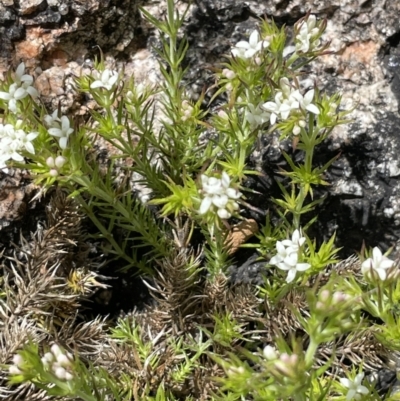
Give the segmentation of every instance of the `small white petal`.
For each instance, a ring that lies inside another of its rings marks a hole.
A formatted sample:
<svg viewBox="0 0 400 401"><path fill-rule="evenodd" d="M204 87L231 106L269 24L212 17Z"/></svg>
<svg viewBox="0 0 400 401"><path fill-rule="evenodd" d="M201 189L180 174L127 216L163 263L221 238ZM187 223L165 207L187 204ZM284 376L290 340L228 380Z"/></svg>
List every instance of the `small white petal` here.
<svg viewBox="0 0 400 401"><path fill-rule="evenodd" d="M90 86L91 89L95 89L97 88L104 87L104 86L103 82L102 82L98 80L97 80L93 82L92 82Z"/></svg>
<svg viewBox="0 0 400 401"><path fill-rule="evenodd" d="M242 41L238 42L235 46L236 48L243 49L249 49L250 47L249 43L245 41Z"/></svg>
<svg viewBox="0 0 400 401"><path fill-rule="evenodd" d="M21 83L25 86L24 87L30 86L33 82L33 77L27 74L25 74L20 77L20 79Z"/></svg>
<svg viewBox="0 0 400 401"><path fill-rule="evenodd" d="M251 47L255 48L257 46L259 39L259 34L255 29L251 34L249 38L249 43Z"/></svg>
<svg viewBox="0 0 400 401"><path fill-rule="evenodd" d="M35 150L33 144L30 142L26 142L25 145L26 150L30 153L33 154L35 154Z"/></svg>
<svg viewBox="0 0 400 401"><path fill-rule="evenodd" d="M7 92L0 92L0 99L7 100L13 99L12 98L12 96Z"/></svg>
<svg viewBox="0 0 400 401"><path fill-rule="evenodd" d="M59 141L59 145L61 149L65 149L67 148L67 144L68 140L67 137L61 137Z"/></svg>
<svg viewBox="0 0 400 401"><path fill-rule="evenodd" d="M273 265L277 265L277 264L282 262L283 260L283 259L279 254L274 256L270 259L269 263Z"/></svg>
<svg viewBox="0 0 400 401"><path fill-rule="evenodd" d="M109 81L110 77L110 70L106 69L105 69L102 74L101 76L101 80L103 83L107 83Z"/></svg>
<svg viewBox="0 0 400 401"><path fill-rule="evenodd" d="M199 213L201 214L205 214L210 208L212 204L212 198L210 197L204 197L202 201L200 206Z"/></svg>
<svg viewBox="0 0 400 401"><path fill-rule="evenodd" d="M242 194L240 192L233 188L227 188L226 193L227 194L229 198L234 199L238 199L240 198Z"/></svg>
<svg viewBox="0 0 400 401"><path fill-rule="evenodd" d="M293 281L295 279L296 275L296 270L294 269L290 269L288 272L287 279L286 277L286 282L289 283Z"/></svg>
<svg viewBox="0 0 400 401"><path fill-rule="evenodd" d="M383 256L381 251L378 247L374 247L372 253L374 261L379 261L382 257Z"/></svg>
<svg viewBox="0 0 400 401"><path fill-rule="evenodd" d="M11 156L12 159L16 161L22 161L24 160L23 156L16 152L14 152Z"/></svg>
<svg viewBox="0 0 400 401"><path fill-rule="evenodd" d="M351 381L347 378L341 378L339 379L341 384L346 387L349 388L353 385L353 382Z"/></svg>
<svg viewBox="0 0 400 401"><path fill-rule="evenodd" d="M357 391L355 389L351 388L348 392L346 397L346 401L349 401L353 399L356 395Z"/></svg>
<svg viewBox="0 0 400 401"><path fill-rule="evenodd" d="M318 107L313 104L309 104L306 108L306 110L314 114L319 115L320 113L319 109L318 108Z"/></svg>
<svg viewBox="0 0 400 401"><path fill-rule="evenodd" d="M224 171L221 176L221 182L224 187L227 188L230 186L230 178L228 174Z"/></svg>
<svg viewBox="0 0 400 401"><path fill-rule="evenodd" d="M307 104L311 103L314 97L314 92L315 92L313 88L312 90L310 90L304 95L304 99Z"/></svg>
<svg viewBox="0 0 400 401"><path fill-rule="evenodd" d="M290 54L295 52L296 48L295 46L286 46L283 51L283 57L285 57L289 55Z"/></svg>
<svg viewBox="0 0 400 401"><path fill-rule="evenodd" d="M246 49L245 56L246 58L250 58L254 56L257 52L257 50L255 49L248 49L247 51Z"/></svg>
<svg viewBox="0 0 400 401"><path fill-rule="evenodd" d="M118 79L118 75L115 75L111 77L108 82L108 85L112 87L113 86L114 86Z"/></svg>
<svg viewBox="0 0 400 401"><path fill-rule="evenodd" d="M58 128L50 128L48 131L48 132L50 135L58 137L62 137L63 136L62 131Z"/></svg>
<svg viewBox="0 0 400 401"><path fill-rule="evenodd" d="M295 269L291 268L293 267L288 265L284 262L279 262L281 263L276 264L277 267L282 270L286 271L290 270L294 270L295 272Z"/></svg>
<svg viewBox="0 0 400 401"><path fill-rule="evenodd" d="M37 98L39 95L38 91L34 88L35 87L30 86L25 90L32 96L30 97Z"/></svg>
<svg viewBox="0 0 400 401"><path fill-rule="evenodd" d="M378 268L374 270L378 273L379 278L383 281L385 281L387 276L385 270L380 268Z"/></svg>
<svg viewBox="0 0 400 401"><path fill-rule="evenodd" d="M20 88L17 89L14 93L14 98L18 100L25 98L27 95L27 94L26 90L20 87Z"/></svg>
<svg viewBox="0 0 400 401"><path fill-rule="evenodd" d="M25 71L25 66L24 62L21 62L18 66L15 72L16 76L18 77L22 77Z"/></svg>
<svg viewBox="0 0 400 401"><path fill-rule="evenodd" d="M304 271L310 268L311 266L310 264L306 263L298 263L296 266L296 270L299 271Z"/></svg>
<svg viewBox="0 0 400 401"><path fill-rule="evenodd" d="M9 102L8 106L11 111L13 112L17 112L17 103L16 99L11 99Z"/></svg>

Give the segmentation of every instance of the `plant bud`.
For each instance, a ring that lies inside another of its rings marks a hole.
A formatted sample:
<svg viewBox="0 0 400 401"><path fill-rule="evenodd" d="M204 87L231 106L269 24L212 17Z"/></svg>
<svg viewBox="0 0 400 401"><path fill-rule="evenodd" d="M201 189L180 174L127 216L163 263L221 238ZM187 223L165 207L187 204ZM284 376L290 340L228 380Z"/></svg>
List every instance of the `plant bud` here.
<svg viewBox="0 0 400 401"><path fill-rule="evenodd" d="M53 168L55 167L55 163L54 158L50 156L50 158L49 156L46 160L46 163L48 167Z"/></svg>
<svg viewBox="0 0 400 401"><path fill-rule="evenodd" d="M14 365L19 366L17 367L21 367L21 366L24 362L24 360L20 354L15 354L13 357L13 361Z"/></svg>
<svg viewBox="0 0 400 401"><path fill-rule="evenodd" d="M330 291L326 289L324 290L322 290L319 295L319 299L323 302L325 302L329 300L330 295Z"/></svg>
<svg viewBox="0 0 400 401"><path fill-rule="evenodd" d="M57 367L54 371L55 376L59 379L64 380L66 379L66 370L62 367Z"/></svg>
<svg viewBox="0 0 400 401"><path fill-rule="evenodd" d="M59 357L57 356L63 353L61 349L58 345L59 344L53 344L51 347L51 352L52 352L54 356Z"/></svg>
<svg viewBox="0 0 400 401"><path fill-rule="evenodd" d="M55 166L60 169L61 168L62 168L66 161L66 158L62 156L58 156L54 161Z"/></svg>
<svg viewBox="0 0 400 401"><path fill-rule="evenodd" d="M269 360L269 361L278 359L278 356L276 351L275 348L269 345L268 345L264 348L263 353L264 355L267 360Z"/></svg>

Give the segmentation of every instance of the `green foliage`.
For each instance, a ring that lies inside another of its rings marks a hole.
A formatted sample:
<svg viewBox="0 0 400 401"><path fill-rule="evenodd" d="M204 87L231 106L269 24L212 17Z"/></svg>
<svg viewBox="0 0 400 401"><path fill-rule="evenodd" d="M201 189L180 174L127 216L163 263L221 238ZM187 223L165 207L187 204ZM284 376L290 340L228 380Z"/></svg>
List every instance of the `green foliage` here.
<svg viewBox="0 0 400 401"><path fill-rule="evenodd" d="M336 126L350 121L345 118L352 110L340 110L340 95L320 94L316 88L302 94L298 81L303 67L326 52L327 47L319 42L327 23L308 14L294 26L293 49L288 42L285 27L278 28L273 21L261 20L260 33L252 32L249 45L236 46L216 70L216 91L211 101L224 94L229 101L215 112L204 107L205 91L194 101L186 89L184 63L189 44L181 34L186 18L177 11L173 0L167 0L167 19L159 21L143 8L143 17L159 31L161 47L157 48L163 82L150 88L123 78L124 72L108 70L102 54L91 74L76 78L76 90L93 98L97 106L86 123L63 116L60 108L50 114L26 92L13 103L9 93L22 77L10 72L0 87L1 128L0 137L7 156L0 155L8 165L29 169L44 191L58 185L78 202L81 212L91 220L97 231L90 235L102 243L105 255L125 263L124 269L151 276L163 265L161 285L149 289L163 293L157 300L161 305L174 305L173 309L149 314L149 324L135 318L119 319L107 336L117 351L129 350L134 356L135 368L112 375L106 369L82 362L77 354L71 363L72 380L61 379L40 359L40 346L29 344L18 352L23 362L10 371L10 386L28 382L54 396L87 400L183 400L183 388L212 380L220 387L207 399L222 400L350 400L349 389L338 381L335 351L328 359L322 359L328 343L334 349L368 331L389 350L400 350L399 308L400 290L396 268L390 267L382 280L382 266L372 266L369 278L364 266L357 266L357 275L352 269L333 271L339 263L334 235L320 245L307 236L307 230L319 217L308 217L324 200L324 196L314 199L314 188L328 185L324 175L336 158L315 166L314 154ZM267 267L264 282L256 295L262 299L254 314L254 300L249 294L235 310L234 301L224 294L228 287L225 275L235 256L231 254L232 216L239 220L246 203L241 192L255 192L246 186L246 176L262 173L249 167L249 156L261 146L260 137L279 131L281 141L290 138L296 158L282 152L287 164L283 181L277 181L282 195L274 200L275 208L268 212L265 224L256 235L258 242L242 246L257 249ZM99 137L111 150L107 160L103 162L97 151ZM190 301L184 314L175 303L187 295ZM355 368L346 373L348 380L362 380ZM177 267L187 270L190 278L182 284ZM370 385L365 400L379 399ZM144 377L149 378L140 392L135 384ZM197 294L199 286L210 289L210 294ZM202 321L195 320L194 311L202 310ZM135 193L142 188L149 192L142 198ZM172 293L176 287L184 289L183 294ZM216 377L209 378L210 364ZM0 282L0 297L6 294ZM204 268L205 276L198 274Z"/></svg>

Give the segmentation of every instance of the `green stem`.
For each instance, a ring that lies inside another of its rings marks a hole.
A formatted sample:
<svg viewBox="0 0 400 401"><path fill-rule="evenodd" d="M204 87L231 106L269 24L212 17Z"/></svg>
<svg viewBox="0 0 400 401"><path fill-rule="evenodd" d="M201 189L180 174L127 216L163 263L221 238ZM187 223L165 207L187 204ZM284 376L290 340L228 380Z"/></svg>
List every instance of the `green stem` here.
<svg viewBox="0 0 400 401"><path fill-rule="evenodd" d="M305 147L305 159L304 163L305 169L305 173L306 177L310 177L312 173L313 157L318 132L314 128L314 114L310 113L309 117L309 121L308 132L303 129L302 141ZM293 224L295 228L300 229L300 224L301 212L303 208L304 203L308 193L307 186L310 184L300 184L299 194L296 200L296 209L293 213Z"/></svg>
<svg viewBox="0 0 400 401"><path fill-rule="evenodd" d="M319 345L312 337L310 340L310 343L307 349L305 357L305 369L307 370L312 368L314 362L314 358Z"/></svg>

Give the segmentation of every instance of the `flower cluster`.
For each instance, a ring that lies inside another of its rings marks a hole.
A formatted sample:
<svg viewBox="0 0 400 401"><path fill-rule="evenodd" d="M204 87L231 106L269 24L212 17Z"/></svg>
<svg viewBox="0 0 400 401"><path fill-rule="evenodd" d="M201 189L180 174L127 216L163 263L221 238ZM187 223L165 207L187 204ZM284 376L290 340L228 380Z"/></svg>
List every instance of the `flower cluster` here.
<svg viewBox="0 0 400 401"><path fill-rule="evenodd" d="M57 344L53 344L50 351L45 354L41 359L44 368L49 371L60 380L66 380L68 381L73 379L73 357L71 353L63 351ZM22 355L16 354L13 358L13 364L9 366L9 373L12 375L22 375L25 373L31 373L32 367L28 361L26 361Z"/></svg>
<svg viewBox="0 0 400 401"><path fill-rule="evenodd" d="M47 369L51 370L54 375L59 379L68 381L73 379L73 375L72 371L73 367L73 358L72 354L68 352L64 352L57 344L53 344L51 348L51 352L47 352L41 359L43 366Z"/></svg>
<svg viewBox="0 0 400 401"><path fill-rule="evenodd" d="M18 375L23 374L25 361L24 360L22 356L18 354L15 354L13 358L13 364L9 366L9 373L12 375Z"/></svg>
<svg viewBox="0 0 400 401"><path fill-rule="evenodd" d="M239 41L231 51L234 57L238 57L244 59L248 59L253 57L257 53L264 49L269 48L270 42L266 40L259 40L259 34L255 29L250 35L248 42L244 41Z"/></svg>
<svg viewBox="0 0 400 401"><path fill-rule="evenodd" d="M59 172L59 170L63 167L66 162L66 158L62 156L58 156L55 158L51 156L46 159L46 163L47 165L50 169L50 175L54 177L58 176Z"/></svg>
<svg viewBox="0 0 400 401"><path fill-rule="evenodd" d="M57 109L50 115L46 115L43 120L48 128L48 133L51 135L59 138L59 145L61 149L67 149L68 139L74 130L70 126L70 122L67 116L63 116L59 117Z"/></svg>
<svg viewBox="0 0 400 401"><path fill-rule="evenodd" d="M191 118L193 114L194 110L193 106L186 100L185 99L182 103L182 121L185 121Z"/></svg>
<svg viewBox="0 0 400 401"><path fill-rule="evenodd" d="M277 241L276 246L277 251L277 255L271 258L270 264L275 265L282 270L289 271L285 282L289 283L293 281L298 271L305 271L312 266L308 263L298 263L298 258L301 246L303 245L306 239L300 236L300 231L296 229L292 235L292 240L288 239L281 241Z"/></svg>
<svg viewBox="0 0 400 401"><path fill-rule="evenodd" d="M211 177L204 175L201 176L202 188L201 192L203 196L199 210L200 214L206 214L209 210L213 211L217 207L217 213L220 218L225 219L229 219L234 211L239 209L239 205L236 201L243 195L236 189L230 186L231 182L230 178L226 172L222 172L221 178Z"/></svg>
<svg viewBox="0 0 400 401"><path fill-rule="evenodd" d="M337 310L337 308L342 307L345 302L350 300L351 298L349 295L339 291L332 292L327 289L324 289L319 293L318 300L316 304L316 309L328 314Z"/></svg>
<svg viewBox="0 0 400 401"><path fill-rule="evenodd" d="M280 79L280 88L282 89L275 94L274 102L270 101L263 104L261 108L270 113L270 122L273 126L279 117L279 119L286 120L293 110L298 111L298 110L307 111L317 115L319 114L319 110L317 106L312 103L314 96L314 89L310 90L303 96L298 89L294 89L290 84L288 78L285 77ZM299 129L294 130L294 134L298 134L301 130ZM301 126L304 123L300 123Z"/></svg>
<svg viewBox="0 0 400 401"><path fill-rule="evenodd" d="M317 21L315 15L310 15L307 19L302 21L298 27L298 34L296 35L295 42L296 51L300 51L306 53L313 50L313 48L318 47L321 42L317 39L314 38L319 34L320 30L316 25Z"/></svg>
<svg viewBox="0 0 400 401"><path fill-rule="evenodd" d="M372 258L369 258L362 263L361 268L363 274L367 279L371 279L374 275L379 277L380 280L384 281L394 275L390 273L397 274L394 270L395 266L395 262L384 256L378 247L374 247L372 253Z"/></svg>
<svg viewBox="0 0 400 401"><path fill-rule="evenodd" d="M362 394L366 396L369 392L368 388L362 385L362 382L364 378L364 373L358 373L353 381L347 378L341 378L339 379L341 384L348 389L346 397L346 401L349 401L353 399L357 400L361 400Z"/></svg>
<svg viewBox="0 0 400 401"><path fill-rule="evenodd" d="M268 345L263 349L263 354L265 358L268 362L272 363L272 368L275 374L282 375L289 378L296 379L299 375L299 356L296 354L279 353L274 347Z"/></svg>
<svg viewBox="0 0 400 401"><path fill-rule="evenodd" d="M8 106L9 110L13 112L17 112L17 101L23 99L29 95L35 98L38 96L37 90L32 86L33 82L33 77L25 73L25 64L21 63L17 68L14 78L14 82L9 87L7 92L1 91L0 94L0 98L8 102Z"/></svg>
<svg viewBox="0 0 400 401"><path fill-rule="evenodd" d="M6 161L11 160L22 162L24 159L20 152L25 150L34 155L35 151L32 141L38 136L38 132L26 133L22 128L21 130L22 121L18 120L15 126L11 124L0 124L0 169L6 168Z"/></svg>

